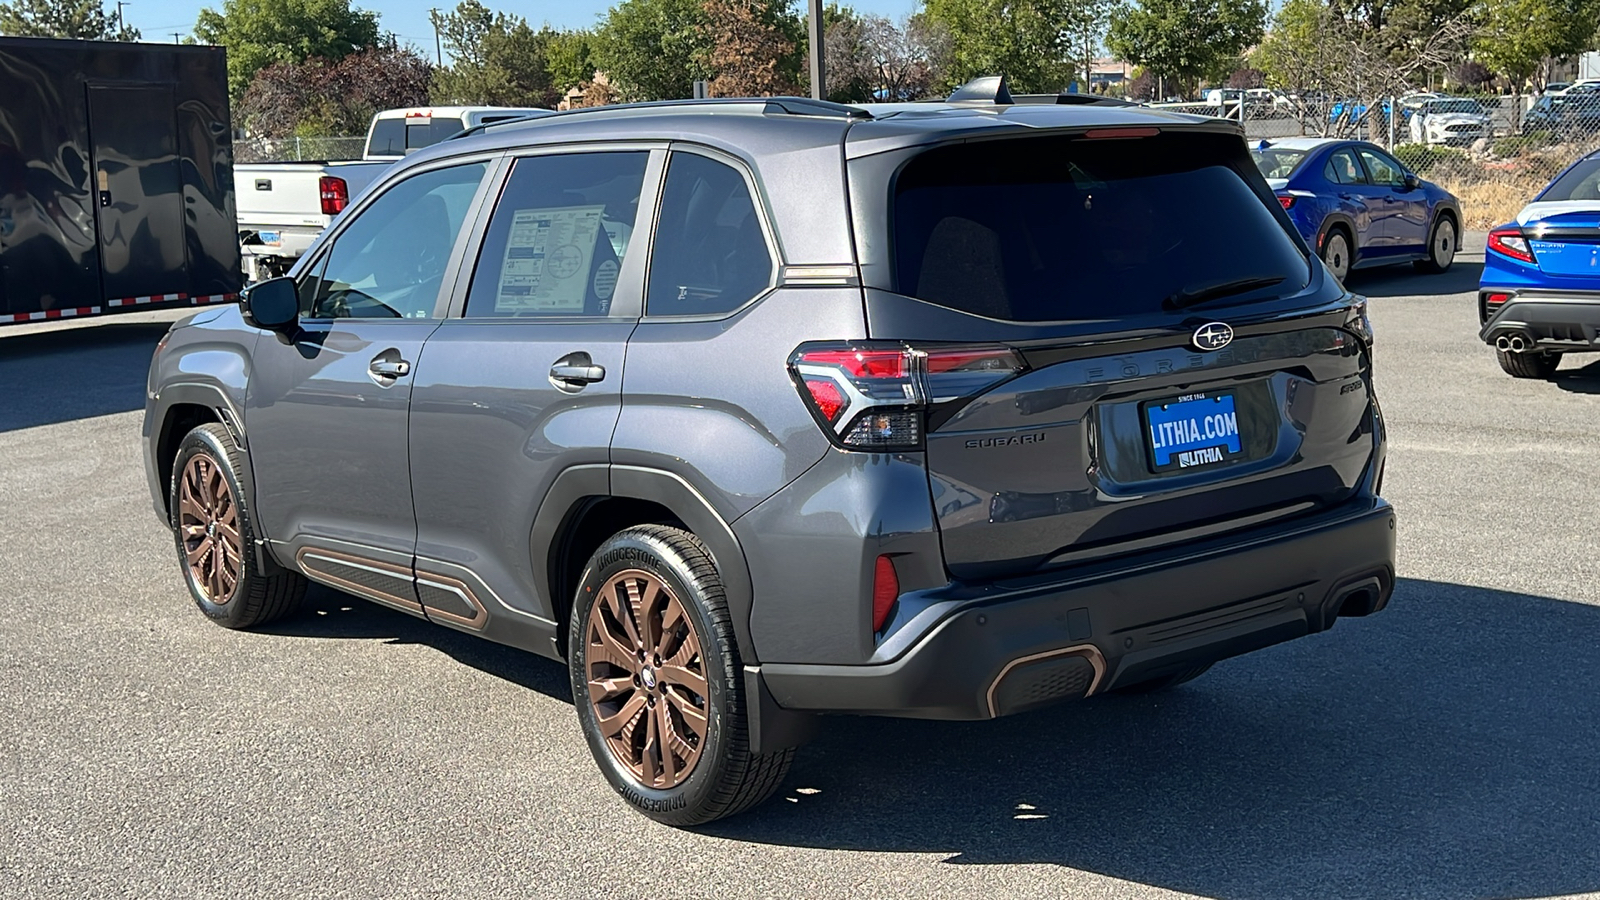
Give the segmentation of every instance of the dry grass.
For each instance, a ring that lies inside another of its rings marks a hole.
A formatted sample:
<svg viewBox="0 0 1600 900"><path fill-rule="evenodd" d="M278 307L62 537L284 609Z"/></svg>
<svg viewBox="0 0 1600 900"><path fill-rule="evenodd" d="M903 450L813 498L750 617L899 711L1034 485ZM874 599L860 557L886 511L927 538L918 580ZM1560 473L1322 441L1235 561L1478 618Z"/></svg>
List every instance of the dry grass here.
<svg viewBox="0 0 1600 900"><path fill-rule="evenodd" d="M1549 180L1549 176L1534 174L1527 170L1518 171L1484 172L1462 176L1455 173L1443 174L1433 180L1456 195L1460 202L1466 229L1485 230L1513 220L1520 209L1528 203Z"/></svg>
<svg viewBox="0 0 1600 900"><path fill-rule="evenodd" d="M1592 147L1576 149L1571 145L1559 145L1503 159L1464 158L1441 163L1424 176L1455 194L1460 201L1466 229L1485 230L1513 220L1518 212L1571 161Z"/></svg>

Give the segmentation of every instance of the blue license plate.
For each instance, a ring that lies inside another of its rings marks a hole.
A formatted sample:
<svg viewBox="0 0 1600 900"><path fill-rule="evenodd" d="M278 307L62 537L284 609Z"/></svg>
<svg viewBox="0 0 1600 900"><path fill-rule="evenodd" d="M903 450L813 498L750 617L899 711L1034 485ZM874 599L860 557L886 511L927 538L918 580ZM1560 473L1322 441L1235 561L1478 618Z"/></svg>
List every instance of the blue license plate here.
<svg viewBox="0 0 1600 900"><path fill-rule="evenodd" d="M1242 448L1233 392L1214 392L1189 394L1166 402L1146 404L1145 415L1153 468L1157 471L1186 469L1229 462L1241 454Z"/></svg>

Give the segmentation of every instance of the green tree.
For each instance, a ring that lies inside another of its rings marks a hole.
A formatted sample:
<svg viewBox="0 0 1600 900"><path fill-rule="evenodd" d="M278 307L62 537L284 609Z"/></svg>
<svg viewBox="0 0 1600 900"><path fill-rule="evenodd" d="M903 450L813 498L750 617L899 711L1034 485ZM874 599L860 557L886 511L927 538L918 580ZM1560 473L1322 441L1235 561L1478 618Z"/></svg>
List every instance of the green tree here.
<svg viewBox="0 0 1600 900"><path fill-rule="evenodd" d="M592 46L592 33L585 30L560 31L551 35L546 45L546 62L552 83L558 93L563 93L593 79L596 69L593 59Z"/></svg>
<svg viewBox="0 0 1600 900"><path fill-rule="evenodd" d="M436 71L433 92L434 102L456 104L553 107L559 98L547 61L547 48L556 33L548 28L536 33L523 18L492 11L477 0L464 0L452 13L432 13L433 22L452 57L451 66Z"/></svg>
<svg viewBox="0 0 1600 900"><path fill-rule="evenodd" d="M1108 31L1107 44L1114 54L1132 63L1148 67L1155 75L1179 82L1185 89L1192 89L1202 77L1223 78L1234 69L1242 52L1262 38L1268 8L1264 0L1140 0L1140 4L1115 18Z"/></svg>
<svg viewBox="0 0 1600 900"><path fill-rule="evenodd" d="M1477 58L1491 69L1507 77L1519 92L1523 85L1541 75L1546 61L1578 54L1590 48L1600 26L1600 0L1480 0L1475 10L1479 21L1479 30L1474 43Z"/></svg>
<svg viewBox="0 0 1600 900"><path fill-rule="evenodd" d="M1012 91L1027 93L1060 91L1071 80L1074 67L1071 29L1075 13L1087 0L927 0L924 13L930 24L941 25L948 32L949 50L948 68L944 75L945 87L954 87L977 76L1005 74Z"/></svg>
<svg viewBox="0 0 1600 900"><path fill-rule="evenodd" d="M193 32L195 41L227 48L230 96L238 103L257 71L273 63L301 63L314 57L334 62L352 53L381 45L377 14L351 7L351 0L224 0L221 11L208 8L200 10Z"/></svg>
<svg viewBox="0 0 1600 900"><path fill-rule="evenodd" d="M138 41L140 32L120 21L117 16L107 14L101 0L13 0L0 4L0 35L122 41Z"/></svg>
<svg viewBox="0 0 1600 900"><path fill-rule="evenodd" d="M592 46L593 58L596 68L606 73L623 100L632 101L687 98L692 96L694 80L709 77L707 62L711 43L705 31L707 20L702 0L625 0L611 8L595 33Z"/></svg>

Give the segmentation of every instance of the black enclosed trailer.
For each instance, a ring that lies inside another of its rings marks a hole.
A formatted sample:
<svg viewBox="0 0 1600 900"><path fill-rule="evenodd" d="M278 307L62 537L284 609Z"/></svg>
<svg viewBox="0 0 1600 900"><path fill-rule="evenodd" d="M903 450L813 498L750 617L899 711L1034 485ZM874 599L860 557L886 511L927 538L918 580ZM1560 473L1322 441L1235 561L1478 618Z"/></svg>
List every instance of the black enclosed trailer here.
<svg viewBox="0 0 1600 900"><path fill-rule="evenodd" d="M224 51L219 48L136 43L0 38L0 324L170 306L235 300L242 283L233 182L231 132Z"/></svg>

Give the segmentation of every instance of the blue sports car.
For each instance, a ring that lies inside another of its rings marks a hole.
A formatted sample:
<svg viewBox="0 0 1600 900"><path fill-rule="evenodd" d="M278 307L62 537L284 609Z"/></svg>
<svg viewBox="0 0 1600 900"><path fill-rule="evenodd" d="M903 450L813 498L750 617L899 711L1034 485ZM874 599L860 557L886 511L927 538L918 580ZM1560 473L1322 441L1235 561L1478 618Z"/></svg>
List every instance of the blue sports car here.
<svg viewBox="0 0 1600 900"><path fill-rule="evenodd" d="M1450 267L1458 247L1461 218L1457 199L1446 190L1419 178L1381 148L1368 142L1337 139L1297 138L1261 143L1251 150L1257 165L1305 240L1321 257L1331 272L1342 281L1351 269L1412 261L1422 271L1443 272Z"/></svg>
<svg viewBox="0 0 1600 900"><path fill-rule="evenodd" d="M1560 174L1519 213L1515 221L1490 231L1479 293L1480 338L1496 348L1500 365L1509 375L1522 378L1549 378L1564 352L1600 351L1600 150L1578 160Z"/></svg>

